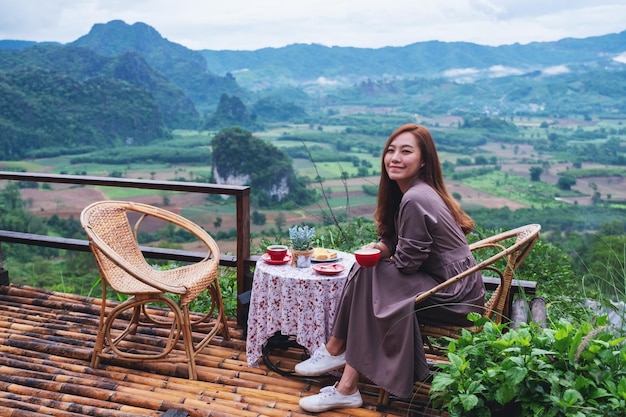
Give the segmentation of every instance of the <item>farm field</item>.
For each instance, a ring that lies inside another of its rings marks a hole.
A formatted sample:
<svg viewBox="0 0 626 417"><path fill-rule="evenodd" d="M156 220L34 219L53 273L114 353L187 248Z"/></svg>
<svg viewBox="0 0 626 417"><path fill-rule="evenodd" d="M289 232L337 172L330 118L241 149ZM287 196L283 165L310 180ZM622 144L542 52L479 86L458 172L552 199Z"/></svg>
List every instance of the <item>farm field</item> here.
<svg viewBox="0 0 626 417"><path fill-rule="evenodd" d="M457 180L447 178L448 187L465 207L480 207L496 209L506 207L513 211L520 208L557 206L564 203L584 205L592 204L592 195L597 192L616 201L626 201L626 189L623 176L592 177L579 179L570 191L564 193L555 186L561 174L573 168L573 164L536 151L531 140L527 143L514 144L491 141L468 153L498 160L499 169L488 174ZM110 187L90 188L53 184L49 188L22 188L22 197L29 209L38 216L78 217L82 209L91 202L102 199L127 199L164 207L192 219L213 233L235 229L234 203L209 201L204 195L186 193L156 192L149 190L118 189ZM364 193L363 186L376 186L379 180L380 158L355 149L350 155L370 165L371 176L357 177L357 168L348 162L314 162L304 159L294 159L294 168L298 175L312 178L311 186L324 191L325 197L312 205L287 211L251 209L265 215L266 221L264 225L251 225L252 234L271 236L277 217L283 217L286 227L303 222L319 224L331 206L334 214L355 217L371 218L376 202L375 196ZM115 171L127 178L192 181L198 178L208 178L211 173L210 161L204 166L149 164L108 165L104 164L71 164L69 156L44 159L0 163L0 169L21 169L33 172L46 172L108 176ZM314 126L294 125L277 127L254 135L280 147L297 146L296 142L282 140L281 135L315 131ZM182 131L175 134L183 147L186 140L200 140L209 144L208 132L192 132ZM440 151L442 162L454 164L461 158L466 158L468 154ZM530 182L530 168L542 165L543 169L540 182ZM516 120L518 125L534 130L541 124L541 120ZM330 126L323 129L331 136L346 127ZM584 168L607 168L602 165L585 164ZM456 171L478 168L474 166L459 166ZM234 246L224 242L226 252L234 250ZM344 183L340 178L343 171L349 176ZM534 138L537 134L531 130L527 135ZM441 121L430 120L444 127ZM322 183L314 181L320 176ZM568 128L573 124L565 123Z"/></svg>

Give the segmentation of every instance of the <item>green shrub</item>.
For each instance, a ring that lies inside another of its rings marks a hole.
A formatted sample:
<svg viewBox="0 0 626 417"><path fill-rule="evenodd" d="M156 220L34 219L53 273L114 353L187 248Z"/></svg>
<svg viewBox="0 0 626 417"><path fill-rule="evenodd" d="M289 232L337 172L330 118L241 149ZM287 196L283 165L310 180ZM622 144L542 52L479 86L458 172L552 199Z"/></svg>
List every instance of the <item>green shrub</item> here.
<svg viewBox="0 0 626 417"><path fill-rule="evenodd" d="M434 376L430 395L436 407L452 416L538 416L555 417L612 416L621 415L626 407L626 344L624 335L617 335L607 327L607 316L598 317L594 324L587 322L573 323L563 320L546 329L534 324L522 325L514 329L473 316L476 325L484 324L483 330L475 333L465 330L460 338L450 341L448 356L450 363L438 365L441 369Z"/></svg>

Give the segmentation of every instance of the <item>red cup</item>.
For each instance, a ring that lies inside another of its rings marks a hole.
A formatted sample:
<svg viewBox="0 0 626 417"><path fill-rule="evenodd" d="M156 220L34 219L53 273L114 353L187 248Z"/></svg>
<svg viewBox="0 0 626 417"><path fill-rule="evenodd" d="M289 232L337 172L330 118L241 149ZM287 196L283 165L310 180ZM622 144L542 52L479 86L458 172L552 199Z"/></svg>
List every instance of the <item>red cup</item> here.
<svg viewBox="0 0 626 417"><path fill-rule="evenodd" d="M267 253L273 261L282 261L285 257L287 253L288 247L284 245L271 245L267 247Z"/></svg>
<svg viewBox="0 0 626 417"><path fill-rule="evenodd" d="M372 267L376 265L380 258L381 251L376 248L363 248L355 251L354 254L357 262L363 267Z"/></svg>

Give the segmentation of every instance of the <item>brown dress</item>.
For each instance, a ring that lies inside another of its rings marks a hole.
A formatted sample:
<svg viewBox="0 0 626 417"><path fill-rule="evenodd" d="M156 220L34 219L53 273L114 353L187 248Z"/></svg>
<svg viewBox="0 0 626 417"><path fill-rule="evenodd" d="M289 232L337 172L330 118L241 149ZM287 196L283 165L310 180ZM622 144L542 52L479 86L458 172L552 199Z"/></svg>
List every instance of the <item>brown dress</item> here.
<svg viewBox="0 0 626 417"><path fill-rule="evenodd" d="M480 272L453 285L444 292L431 296L425 304L415 307L414 300L417 295L476 264L470 251L464 234L453 218L444 202L434 190L421 180L417 180L403 196L396 220L397 239L383 241L392 251L392 259L382 259L374 268L363 268L355 264L349 275L338 309L333 328L333 336L346 340L346 362L377 385L394 395L405 398L410 397L415 380L422 380L429 374L418 320L434 324L467 324L467 313L474 311L480 312L484 304L485 290Z"/></svg>

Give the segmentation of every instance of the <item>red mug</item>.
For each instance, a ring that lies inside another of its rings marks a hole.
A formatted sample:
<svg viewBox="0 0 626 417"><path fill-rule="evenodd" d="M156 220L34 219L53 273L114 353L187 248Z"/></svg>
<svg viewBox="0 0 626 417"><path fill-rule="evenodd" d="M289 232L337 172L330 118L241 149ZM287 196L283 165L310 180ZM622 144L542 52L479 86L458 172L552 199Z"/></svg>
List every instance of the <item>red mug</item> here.
<svg viewBox="0 0 626 417"><path fill-rule="evenodd" d="M267 253L273 261L282 261L285 257L287 253L288 247L284 245L271 245L267 247Z"/></svg>

